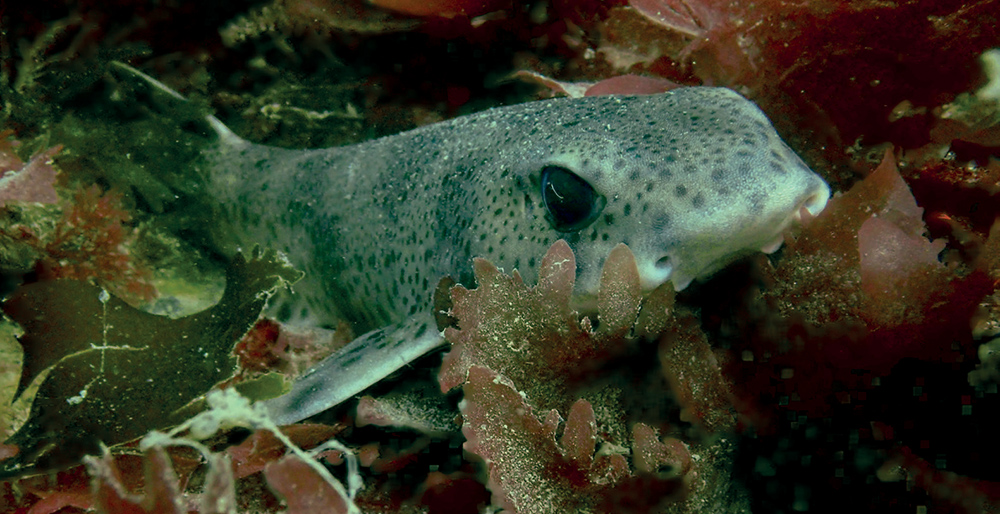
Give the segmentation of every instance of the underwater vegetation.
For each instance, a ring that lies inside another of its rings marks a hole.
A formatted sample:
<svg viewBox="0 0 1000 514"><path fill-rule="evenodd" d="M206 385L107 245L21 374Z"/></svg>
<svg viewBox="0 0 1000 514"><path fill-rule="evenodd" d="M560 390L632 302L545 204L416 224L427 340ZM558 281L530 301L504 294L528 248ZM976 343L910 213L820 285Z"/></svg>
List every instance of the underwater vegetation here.
<svg viewBox="0 0 1000 514"><path fill-rule="evenodd" d="M1 510L7 512L308 512L465 513L492 512L993 512L999 510L1000 302L1000 7L997 1L761 1L672 0L511 2L271 1L252 6L182 2L121 9L121 5L20 6L1 15L0 290L3 294L0 371L13 406L0 408ZM470 265L477 287L441 290L439 323L450 345L356 400L302 423L278 428L248 400L275 396L295 376L351 339L350 326L304 331L259 316L274 289L293 286L299 274L268 249L234 252L189 166L202 139L190 129L211 111L246 139L293 148L347 144L484 108L551 94L656 93L677 85L730 86L762 107L787 142L836 192L825 211L788 233L778 254L752 256L677 294L668 285L643 296L631 251L622 244L607 257L593 313L571 308L576 261L564 242L539 256L537 284L479 258ZM107 71L110 60L129 61L193 99L181 117Z"/></svg>

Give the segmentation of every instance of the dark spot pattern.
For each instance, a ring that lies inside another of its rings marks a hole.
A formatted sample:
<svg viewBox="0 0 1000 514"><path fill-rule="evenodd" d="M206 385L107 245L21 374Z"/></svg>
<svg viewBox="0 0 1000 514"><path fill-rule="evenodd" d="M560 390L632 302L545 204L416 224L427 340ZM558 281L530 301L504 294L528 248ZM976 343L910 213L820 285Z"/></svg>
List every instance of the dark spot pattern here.
<svg viewBox="0 0 1000 514"><path fill-rule="evenodd" d="M293 264L307 273L291 296L283 292L272 308L288 318L312 318L328 324L345 319L360 334L430 309L432 293L427 287L448 274L467 287L473 287L472 258L486 256L504 270L519 269L530 284L539 258L557 238L567 240L577 255L580 280L601 273L598 265L617 242L681 248L713 212L770 212L768 188L781 188L790 174L810 173L780 141L764 117L752 104L728 91L710 88L682 88L663 95L559 99L494 109L346 148L297 151L252 145L231 151L221 148L211 170L219 178L210 192L221 198L238 229L233 232L240 245L256 243L285 250ZM582 178L607 204L588 226L554 227L541 193L541 171L547 166L561 166ZM651 229L662 242L650 245Z"/></svg>

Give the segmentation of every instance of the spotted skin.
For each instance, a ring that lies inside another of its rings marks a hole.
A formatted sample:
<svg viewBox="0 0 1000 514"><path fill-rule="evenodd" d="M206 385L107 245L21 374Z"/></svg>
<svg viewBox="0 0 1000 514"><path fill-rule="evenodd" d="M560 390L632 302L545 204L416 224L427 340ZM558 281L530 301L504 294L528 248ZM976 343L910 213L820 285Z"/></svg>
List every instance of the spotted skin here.
<svg viewBox="0 0 1000 514"><path fill-rule="evenodd" d="M429 317L435 285L445 275L472 287L471 258L484 257L507 271L517 269L529 283L535 279L538 260L557 239L565 239L575 253L578 267L575 296L583 306L595 296L604 259L615 245L625 242L635 255L645 291L670 279L678 290L745 254L778 248L782 230L806 209L816 215L829 199L829 187L785 145L759 108L729 89L697 87L648 96L610 96L540 101L490 110L352 146L317 150L289 150L250 144L216 123L222 137L205 155L204 167L211 193L220 200L232 222L234 236L244 246L258 244L279 249L306 275L293 294L273 302L272 313L290 323L329 324L346 319L358 334ZM591 186L604 204L591 223L570 233L557 231L543 197L542 170L550 166L571 172ZM386 348L406 346L406 330L399 329L397 342L351 350L387 356ZM300 387L319 392L326 386L320 372L317 381ZM341 401L364 387L356 384L335 395ZM333 370L357 365L342 358ZM430 349L441 342L438 336L422 343Z"/></svg>
<svg viewBox="0 0 1000 514"><path fill-rule="evenodd" d="M617 243L625 242L635 253L646 290L670 278L679 290L737 257L772 244L803 206L819 213L829 196L829 188L781 140L759 108L728 89L699 87L678 89L661 95L625 97L611 96L542 101L494 109L353 146L314 150L288 150L248 143L230 135L206 154L211 193L226 206L240 244L274 246L307 273L294 295L275 303L274 311L282 319L329 325L347 319L361 334L429 309L433 288L441 277L450 276L471 287L471 258L481 256L532 281L537 259L558 239L567 239L578 261L577 295L594 294L604 258ZM556 232L540 195L540 171L547 165L560 165L586 180L608 202L594 223L576 232Z"/></svg>

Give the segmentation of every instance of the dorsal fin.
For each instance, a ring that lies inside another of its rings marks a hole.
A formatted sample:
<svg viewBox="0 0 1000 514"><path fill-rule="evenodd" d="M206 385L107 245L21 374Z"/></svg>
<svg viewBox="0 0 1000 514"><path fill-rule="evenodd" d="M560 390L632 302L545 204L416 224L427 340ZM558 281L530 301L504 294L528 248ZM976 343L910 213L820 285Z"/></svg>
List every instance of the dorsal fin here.
<svg viewBox="0 0 1000 514"><path fill-rule="evenodd" d="M117 61L111 61L111 64L114 69L125 72L129 75L139 78L155 90L165 94L175 100L185 103L190 101L179 93L153 77L127 64ZM219 137L220 143L232 146L240 146L248 143L229 129L223 122L213 115L207 115L205 119L213 132Z"/></svg>

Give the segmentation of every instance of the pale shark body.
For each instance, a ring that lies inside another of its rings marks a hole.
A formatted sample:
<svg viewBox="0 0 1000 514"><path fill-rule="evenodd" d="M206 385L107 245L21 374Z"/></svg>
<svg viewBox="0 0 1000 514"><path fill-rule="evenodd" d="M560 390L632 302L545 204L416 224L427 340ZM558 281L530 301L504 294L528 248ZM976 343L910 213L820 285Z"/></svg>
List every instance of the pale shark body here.
<svg viewBox="0 0 1000 514"><path fill-rule="evenodd" d="M575 295L584 303L596 293L603 262L613 247L625 242L636 257L643 289L650 290L670 279L678 290L748 253L778 249L784 229L806 209L815 216L829 199L829 187L784 144L759 108L729 89L697 87L648 96L612 96L549 100L493 109L352 146L312 150L289 150L253 144L237 137L212 118L220 138L205 154L204 168L209 192L221 202L242 245L277 248L307 274L290 295L273 303L271 313L286 321L330 324L346 319L362 336L299 379L290 393L265 403L277 423L292 423L338 404L444 342L433 318L432 296L438 281L447 275L470 287L472 257L483 257L505 270L517 269L529 284L534 281L538 260L555 240L565 239L575 253L578 268Z"/></svg>

